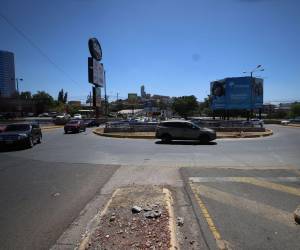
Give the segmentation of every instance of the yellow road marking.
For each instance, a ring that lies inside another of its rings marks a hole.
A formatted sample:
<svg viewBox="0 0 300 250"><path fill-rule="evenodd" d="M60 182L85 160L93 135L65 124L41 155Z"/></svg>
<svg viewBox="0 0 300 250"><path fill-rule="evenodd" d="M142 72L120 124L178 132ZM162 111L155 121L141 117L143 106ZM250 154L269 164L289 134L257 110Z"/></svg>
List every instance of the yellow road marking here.
<svg viewBox="0 0 300 250"><path fill-rule="evenodd" d="M299 183L299 177L277 177L272 178L254 177L190 177L190 181L195 183L214 182L237 182L246 183L254 185L261 187L291 194L293 195L300 196L300 189L298 188L292 187L277 183L275 182L280 182L295 183Z"/></svg>
<svg viewBox="0 0 300 250"><path fill-rule="evenodd" d="M236 177L232 178L239 182L247 183L265 188L287 193L298 196L300 196L300 189L292 187L287 186L280 184L267 181L263 181L255 178L253 177Z"/></svg>
<svg viewBox="0 0 300 250"><path fill-rule="evenodd" d="M296 227L294 222L292 213L287 212L280 209L275 208L269 205L263 204L256 201L251 200L231 194L224 192L214 188L203 185L197 184L197 188L194 189L196 193L201 193L201 197L202 196L216 201L242 210L246 210L255 215L263 217L271 221L276 221L287 226L292 227Z"/></svg>
<svg viewBox="0 0 300 250"><path fill-rule="evenodd" d="M201 210L201 212L207 223L209 227L209 228L213 235L216 241L220 241L221 240L221 236L214 223L205 205L200 197L199 191L198 193L197 190L196 186L192 183L190 181L190 186L195 196L197 202Z"/></svg>

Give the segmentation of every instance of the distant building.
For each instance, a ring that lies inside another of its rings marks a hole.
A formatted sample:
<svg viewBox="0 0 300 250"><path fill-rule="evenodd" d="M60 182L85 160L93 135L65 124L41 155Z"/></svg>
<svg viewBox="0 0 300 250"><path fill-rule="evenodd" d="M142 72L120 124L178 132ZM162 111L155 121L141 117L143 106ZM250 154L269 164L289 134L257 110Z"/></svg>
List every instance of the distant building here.
<svg viewBox="0 0 300 250"><path fill-rule="evenodd" d="M143 84L141 87L141 96L142 98L146 98L145 86Z"/></svg>
<svg viewBox="0 0 300 250"><path fill-rule="evenodd" d="M4 51L0 51L0 97L9 97L16 91L15 80L15 72L14 55L12 52Z"/></svg>
<svg viewBox="0 0 300 250"><path fill-rule="evenodd" d="M81 101L77 101L73 100L74 101L70 101L67 103L73 106L81 106Z"/></svg>

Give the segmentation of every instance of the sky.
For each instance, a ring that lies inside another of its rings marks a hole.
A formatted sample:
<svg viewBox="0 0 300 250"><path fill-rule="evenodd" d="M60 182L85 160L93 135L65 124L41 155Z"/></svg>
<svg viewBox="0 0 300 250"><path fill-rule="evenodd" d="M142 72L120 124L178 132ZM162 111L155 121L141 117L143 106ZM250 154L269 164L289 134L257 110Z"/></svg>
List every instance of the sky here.
<svg viewBox="0 0 300 250"><path fill-rule="evenodd" d="M61 87L69 93L69 100L85 100L92 87L87 78L88 39L95 36L100 42L103 53L102 62L106 70L107 92L110 100L116 99L117 93L120 98L126 98L128 93L140 93L140 86L143 84L147 93L172 96L195 95L200 101L209 94L209 82L227 77L245 76L244 71L250 71L260 64L265 71L253 74L264 78L264 101L289 101L300 100L299 86L300 82L300 0L294 0L117 0L1 0L0 19L0 50L15 52L16 77L25 79L20 84L20 90L34 93L39 90L45 90L56 98Z"/></svg>

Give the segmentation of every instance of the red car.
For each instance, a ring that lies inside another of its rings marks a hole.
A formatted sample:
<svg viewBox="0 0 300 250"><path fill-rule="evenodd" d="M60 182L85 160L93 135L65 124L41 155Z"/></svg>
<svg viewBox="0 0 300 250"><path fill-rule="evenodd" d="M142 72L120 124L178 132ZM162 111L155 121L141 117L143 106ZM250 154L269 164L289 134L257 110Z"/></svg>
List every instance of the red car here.
<svg viewBox="0 0 300 250"><path fill-rule="evenodd" d="M75 133L79 133L81 131L85 131L86 129L86 127L83 121L81 120L73 120L69 121L66 125L65 123L64 129L65 133L71 132Z"/></svg>

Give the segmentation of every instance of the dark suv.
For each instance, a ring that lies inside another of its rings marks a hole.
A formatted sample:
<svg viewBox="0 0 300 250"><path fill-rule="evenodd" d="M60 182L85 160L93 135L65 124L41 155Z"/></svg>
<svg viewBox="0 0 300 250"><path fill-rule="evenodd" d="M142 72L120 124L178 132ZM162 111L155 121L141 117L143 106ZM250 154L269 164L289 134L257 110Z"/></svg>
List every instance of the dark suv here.
<svg viewBox="0 0 300 250"><path fill-rule="evenodd" d="M14 124L10 124L6 126L5 130L1 133L0 134L0 145L3 146L7 146L20 145L24 146L31 147L36 143L40 143L42 138L42 133L39 124L35 123L18 123Z"/></svg>
<svg viewBox="0 0 300 250"><path fill-rule="evenodd" d="M213 130L208 128L200 127L193 123L188 121L179 120L173 121L168 121L160 122L156 129L156 138L160 139L163 141L167 142L173 140L199 140L202 142L208 142L216 139L216 132Z"/></svg>

